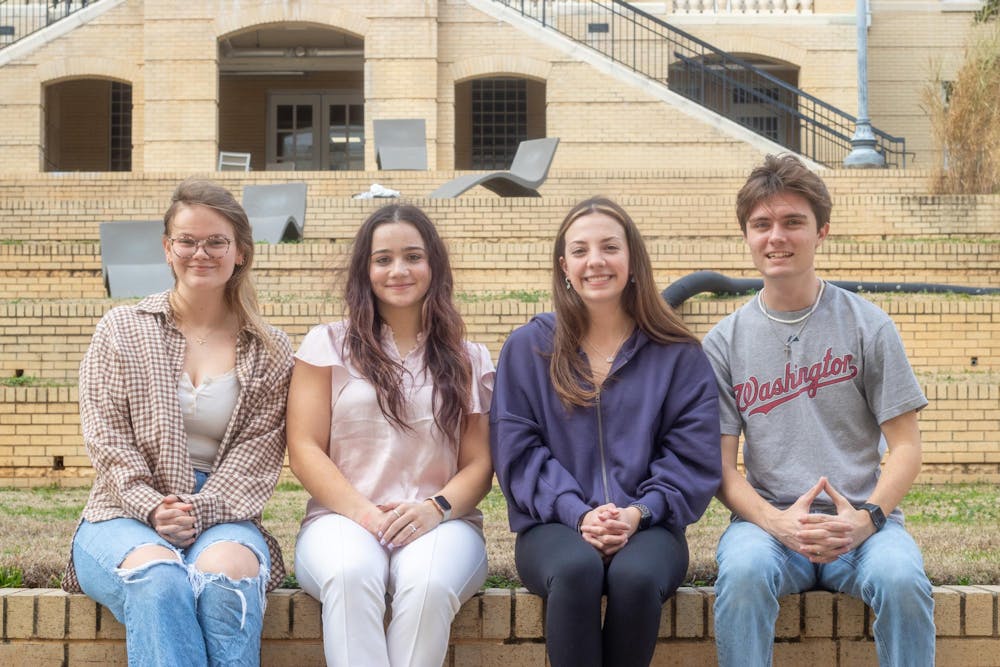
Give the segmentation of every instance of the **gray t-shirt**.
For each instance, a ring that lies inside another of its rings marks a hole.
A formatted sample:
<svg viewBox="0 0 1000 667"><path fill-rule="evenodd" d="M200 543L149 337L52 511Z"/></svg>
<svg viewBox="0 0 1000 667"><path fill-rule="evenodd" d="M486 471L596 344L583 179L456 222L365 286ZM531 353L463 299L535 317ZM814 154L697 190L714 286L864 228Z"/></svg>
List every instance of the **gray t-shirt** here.
<svg viewBox="0 0 1000 667"><path fill-rule="evenodd" d="M706 336L702 344L714 367L719 387L722 435L744 435L743 456L749 482L764 499L783 510L824 476L853 503L865 502L875 487L886 445L879 424L910 411L920 409L928 403L910 367L896 327L885 312L857 295L827 284L817 309L806 322L792 324L775 323L762 313L756 296L717 324ZM832 501L823 493L813 506L814 511L832 511ZM771 313L784 320L794 319L807 313L807 309L792 313ZM902 516L897 507L891 518L901 522ZM785 341L794 337L786 352Z"/></svg>

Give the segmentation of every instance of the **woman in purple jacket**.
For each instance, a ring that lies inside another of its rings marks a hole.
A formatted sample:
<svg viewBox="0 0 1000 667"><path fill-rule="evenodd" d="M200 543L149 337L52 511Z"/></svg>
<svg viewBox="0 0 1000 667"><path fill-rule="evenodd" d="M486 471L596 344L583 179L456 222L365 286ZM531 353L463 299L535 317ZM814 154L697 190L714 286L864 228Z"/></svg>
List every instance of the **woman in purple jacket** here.
<svg viewBox="0 0 1000 667"><path fill-rule="evenodd" d="M658 295L649 258L637 226L620 206L607 199L595 198L580 203L567 214L557 234L553 256L553 295L556 312L539 315L512 333L500 354L491 414L491 445L497 477L507 498L511 529L516 532L515 560L520 577L529 590L546 598L547 649L551 665L648 665L653 657L662 605L683 581L689 559L684 527L700 518L721 481L720 438L716 386L711 368L696 339ZM601 628L601 594L607 595L605 619Z"/></svg>

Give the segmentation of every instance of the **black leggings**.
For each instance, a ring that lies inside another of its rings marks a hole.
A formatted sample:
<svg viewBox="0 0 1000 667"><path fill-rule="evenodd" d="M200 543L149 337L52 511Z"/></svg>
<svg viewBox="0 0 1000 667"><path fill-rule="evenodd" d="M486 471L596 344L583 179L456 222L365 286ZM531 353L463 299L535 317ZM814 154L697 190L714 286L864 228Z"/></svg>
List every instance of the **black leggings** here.
<svg viewBox="0 0 1000 667"><path fill-rule="evenodd" d="M674 593L687 573L688 551L685 535L657 526L634 534L606 567L600 553L576 531L562 524L542 524L517 535L515 547L515 561L520 578L530 591L546 599L545 627L547 651L552 667L648 666L654 653L663 603ZM603 630L601 626L601 594L608 595Z"/></svg>

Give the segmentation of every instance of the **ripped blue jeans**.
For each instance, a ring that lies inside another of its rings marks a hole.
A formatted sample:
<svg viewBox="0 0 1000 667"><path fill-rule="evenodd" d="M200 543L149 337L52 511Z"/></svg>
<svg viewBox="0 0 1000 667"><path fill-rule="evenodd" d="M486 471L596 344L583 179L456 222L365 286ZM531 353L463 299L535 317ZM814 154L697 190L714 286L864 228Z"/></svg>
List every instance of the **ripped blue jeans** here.
<svg viewBox="0 0 1000 667"><path fill-rule="evenodd" d="M270 564L267 545L258 529L250 522L218 524L202 532L191 546L183 550L173 547L148 526L138 520L121 518L94 523L82 521L73 541L73 558L80 585L88 596L107 607L126 628L126 643L129 665L142 666L259 665L261 632ZM224 575L202 572L193 565L205 549L217 542L238 542L255 553L261 566L257 577L236 581ZM119 564L136 548L145 545L163 546L178 554L177 560L155 561L130 570L119 569ZM197 473L199 489L207 475Z"/></svg>

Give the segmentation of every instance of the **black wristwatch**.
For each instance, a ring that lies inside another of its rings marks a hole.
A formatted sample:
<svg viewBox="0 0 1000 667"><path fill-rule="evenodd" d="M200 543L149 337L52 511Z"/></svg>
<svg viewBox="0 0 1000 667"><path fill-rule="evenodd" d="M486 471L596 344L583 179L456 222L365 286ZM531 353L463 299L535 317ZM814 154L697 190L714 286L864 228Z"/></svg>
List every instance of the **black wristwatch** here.
<svg viewBox="0 0 1000 667"><path fill-rule="evenodd" d="M886 518L883 511L879 505L869 502L854 505L855 509L867 511L875 528L876 532L880 531L886 523Z"/></svg>
<svg viewBox="0 0 1000 667"><path fill-rule="evenodd" d="M631 503L629 507L634 507L640 511L640 520L638 526L638 530L644 530L650 527L652 517L651 512L648 507L640 503Z"/></svg>

